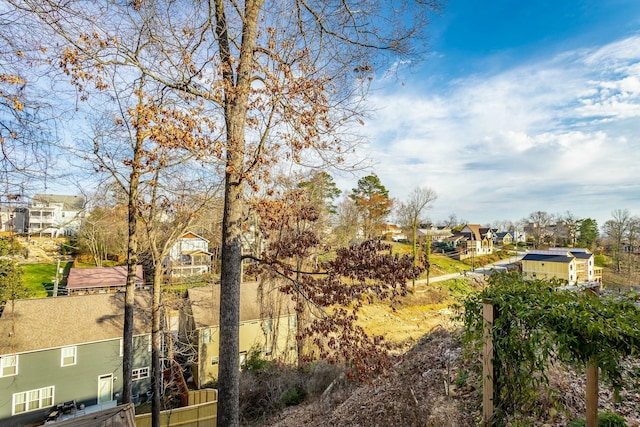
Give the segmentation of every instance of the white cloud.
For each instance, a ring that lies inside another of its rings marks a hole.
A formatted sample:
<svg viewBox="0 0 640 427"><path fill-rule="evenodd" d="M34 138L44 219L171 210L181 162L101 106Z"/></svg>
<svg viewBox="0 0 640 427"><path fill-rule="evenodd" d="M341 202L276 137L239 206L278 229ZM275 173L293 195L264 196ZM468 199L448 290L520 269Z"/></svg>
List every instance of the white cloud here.
<svg viewBox="0 0 640 427"><path fill-rule="evenodd" d="M610 217L611 210L621 208L638 209L628 205L630 200L638 205L637 158L640 148L639 125L635 124L640 114L640 37L632 37L601 47L568 52L546 60L519 66L488 76L474 76L449 82L446 87L417 90L420 84L410 82L376 94L368 100L377 113L374 119L367 121L364 131L370 140L371 156L379 162L374 169L394 197L402 199L417 185L429 185L440 195L432 214L433 219L441 219L453 213L475 222L486 222L500 218L518 219L535 210L545 210L551 213L572 212L577 215L593 217L602 222Z"/></svg>

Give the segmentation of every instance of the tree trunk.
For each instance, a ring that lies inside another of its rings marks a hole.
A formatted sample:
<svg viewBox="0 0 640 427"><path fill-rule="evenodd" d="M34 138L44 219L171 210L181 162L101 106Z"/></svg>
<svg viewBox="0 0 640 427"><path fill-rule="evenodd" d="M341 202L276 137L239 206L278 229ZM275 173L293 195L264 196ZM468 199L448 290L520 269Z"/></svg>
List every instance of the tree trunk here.
<svg viewBox="0 0 640 427"><path fill-rule="evenodd" d="M231 56L226 16L222 0L215 0L216 30L223 68L223 78L228 84L225 94L224 107L226 130L226 144L227 156L226 160L224 208L222 230L221 262L219 366L218 387L219 392L217 422L218 427L239 427L239 331L240 309L240 289L242 250L241 240L243 213L243 205L245 138L245 129L248 107L248 98L254 61L253 54L257 37L257 25L259 12L263 4L263 0L246 1L240 56L236 67ZM237 70L236 79L234 83L233 70Z"/></svg>
<svg viewBox="0 0 640 427"><path fill-rule="evenodd" d="M128 239L127 262L127 281L125 295L123 339L123 380L122 403L130 403L132 400L132 374L134 354L133 337L135 290L136 273L138 258L138 243L136 234L137 222L137 210L136 205L138 190L139 173L134 170L131 174L128 214Z"/></svg>
<svg viewBox="0 0 640 427"><path fill-rule="evenodd" d="M161 339L163 329L161 326L161 302L162 276L162 268L158 268L161 262L155 256L154 269L153 296L152 299L152 342L151 381L152 403L152 427L160 427L161 395L161 387L163 379L163 370L160 361L162 356ZM154 249L154 254L158 251Z"/></svg>
<svg viewBox="0 0 640 427"><path fill-rule="evenodd" d="M125 297L123 335L123 379L122 404L132 403L132 373L134 356L133 335L136 273L138 261L138 247L137 228L138 210L137 206L140 176L140 161L142 156L144 136L141 131L138 127L135 137L132 167L130 175L128 201L128 233L127 256L127 279ZM144 102L141 98L137 102Z"/></svg>

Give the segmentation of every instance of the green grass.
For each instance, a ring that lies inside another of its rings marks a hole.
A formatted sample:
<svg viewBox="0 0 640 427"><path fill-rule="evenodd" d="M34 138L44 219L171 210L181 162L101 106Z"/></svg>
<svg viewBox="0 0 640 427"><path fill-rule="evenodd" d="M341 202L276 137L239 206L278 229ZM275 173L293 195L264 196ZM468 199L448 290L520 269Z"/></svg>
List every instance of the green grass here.
<svg viewBox="0 0 640 427"><path fill-rule="evenodd" d="M50 296L53 290L56 271L56 263L50 264L24 264L20 265L23 271L22 277L25 284L30 290L33 298L38 298ZM65 268L65 273L68 273L72 263L61 263L61 268Z"/></svg>
<svg viewBox="0 0 640 427"><path fill-rule="evenodd" d="M469 268L466 264L462 262L448 257L448 256L440 254L431 254L429 261L431 265L431 276L445 275L447 274L458 273L465 270L468 270Z"/></svg>

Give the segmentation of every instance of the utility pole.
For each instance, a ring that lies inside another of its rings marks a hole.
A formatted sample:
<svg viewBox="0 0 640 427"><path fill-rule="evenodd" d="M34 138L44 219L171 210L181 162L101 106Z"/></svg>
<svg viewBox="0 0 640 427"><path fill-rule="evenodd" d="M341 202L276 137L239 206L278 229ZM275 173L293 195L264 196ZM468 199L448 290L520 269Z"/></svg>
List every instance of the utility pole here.
<svg viewBox="0 0 640 427"><path fill-rule="evenodd" d="M53 297L57 297L59 284L60 261L59 257L57 261L55 280L54 281L54 286L52 295Z"/></svg>

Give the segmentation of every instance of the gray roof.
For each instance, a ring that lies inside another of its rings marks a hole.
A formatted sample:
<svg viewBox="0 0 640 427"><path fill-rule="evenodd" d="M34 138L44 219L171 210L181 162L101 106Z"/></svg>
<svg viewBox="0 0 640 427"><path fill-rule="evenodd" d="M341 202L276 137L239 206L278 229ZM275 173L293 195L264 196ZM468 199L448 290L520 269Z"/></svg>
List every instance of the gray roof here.
<svg viewBox="0 0 640 427"><path fill-rule="evenodd" d="M570 251L572 255L579 259L590 259L593 255L594 254L584 252L582 251L574 251L572 250Z"/></svg>
<svg viewBox="0 0 640 427"><path fill-rule="evenodd" d="M66 420L54 422L55 427L135 427L135 409L132 403L122 405L92 413Z"/></svg>
<svg viewBox="0 0 640 427"><path fill-rule="evenodd" d="M241 284L240 307L240 322L277 317L294 312L293 305L290 297L284 294L277 289L264 286L257 282L246 282ZM215 326L219 325L220 285L207 286L187 289L187 296L194 319L196 328ZM266 314L266 307L273 312ZM261 297L264 304L261 304Z"/></svg>
<svg viewBox="0 0 640 427"><path fill-rule="evenodd" d="M12 314L11 303L7 304L0 318L0 354L11 354L120 338L123 333L124 307L124 293L104 294L16 300ZM151 314L151 292L137 290L136 294L134 318L134 335L149 334L151 330L150 318Z"/></svg>
<svg viewBox="0 0 640 427"><path fill-rule="evenodd" d="M63 203L63 210L68 211L79 211L84 209L85 203L85 199L80 196L58 195L40 194L36 194L32 199L32 203L41 203L45 204L52 203Z"/></svg>
<svg viewBox="0 0 640 427"><path fill-rule="evenodd" d="M564 263L570 263L574 258L566 255L558 254L547 254L527 253L521 260L534 261L542 261Z"/></svg>

